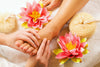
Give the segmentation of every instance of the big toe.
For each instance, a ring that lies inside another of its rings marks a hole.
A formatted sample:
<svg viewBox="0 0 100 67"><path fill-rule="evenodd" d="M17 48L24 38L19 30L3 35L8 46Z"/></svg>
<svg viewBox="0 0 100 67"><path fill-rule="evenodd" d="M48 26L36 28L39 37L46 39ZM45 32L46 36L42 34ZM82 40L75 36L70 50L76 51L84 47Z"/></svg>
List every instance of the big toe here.
<svg viewBox="0 0 100 67"><path fill-rule="evenodd" d="M18 47L20 47L24 42L21 40L19 40L15 42L15 45Z"/></svg>

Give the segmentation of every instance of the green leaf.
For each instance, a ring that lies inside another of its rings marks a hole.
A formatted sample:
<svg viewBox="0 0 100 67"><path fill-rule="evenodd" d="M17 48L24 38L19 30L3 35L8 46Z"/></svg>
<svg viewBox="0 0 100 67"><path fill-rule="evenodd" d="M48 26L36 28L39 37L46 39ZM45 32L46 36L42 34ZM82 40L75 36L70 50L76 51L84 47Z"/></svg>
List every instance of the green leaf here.
<svg viewBox="0 0 100 67"><path fill-rule="evenodd" d="M70 58L67 58L59 60L60 64L61 65L68 61L69 59Z"/></svg>
<svg viewBox="0 0 100 67"><path fill-rule="evenodd" d="M81 63L82 62L81 58L77 58L73 57L75 58L71 58L72 61L76 63Z"/></svg>
<svg viewBox="0 0 100 67"><path fill-rule="evenodd" d="M83 38L82 40L81 38L81 43L88 41L87 40L87 38Z"/></svg>
<svg viewBox="0 0 100 67"><path fill-rule="evenodd" d="M64 51L61 49L55 49L54 48L53 53L57 55L62 52Z"/></svg>

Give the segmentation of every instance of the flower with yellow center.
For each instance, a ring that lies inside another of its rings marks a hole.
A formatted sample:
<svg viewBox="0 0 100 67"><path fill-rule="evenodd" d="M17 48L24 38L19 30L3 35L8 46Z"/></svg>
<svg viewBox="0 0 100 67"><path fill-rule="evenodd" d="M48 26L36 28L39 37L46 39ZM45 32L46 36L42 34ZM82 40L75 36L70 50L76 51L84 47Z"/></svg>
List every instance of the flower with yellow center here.
<svg viewBox="0 0 100 67"><path fill-rule="evenodd" d="M27 1L27 6L26 7L22 7L21 9L22 11L19 15L20 20L24 22L22 25L24 28L34 28L39 30L43 28L45 25L46 24L49 22L50 18L50 12L44 7L42 2L41 1L38 3L35 1L34 0L32 4L28 2Z"/></svg>
<svg viewBox="0 0 100 67"><path fill-rule="evenodd" d="M70 43L66 44L66 48L69 50L72 50L76 48L76 44L72 44L72 42L68 42Z"/></svg>
<svg viewBox="0 0 100 67"><path fill-rule="evenodd" d="M79 63L81 63L82 62L81 57L84 57L82 56L86 54L90 51L87 50L88 45L86 41L88 39L84 38L80 40L80 39L81 38L76 35L72 35L72 33L67 34L66 32L65 36L60 36L58 40L57 41L60 47L60 49L57 49L53 50L53 54L54 52L57 56L56 55L56 59L59 59L61 65L62 64L63 64L70 59L74 62Z"/></svg>
<svg viewBox="0 0 100 67"><path fill-rule="evenodd" d="M34 22L36 22L36 20L40 17L40 13L36 11L33 11L32 14L28 15L31 17L32 17Z"/></svg>

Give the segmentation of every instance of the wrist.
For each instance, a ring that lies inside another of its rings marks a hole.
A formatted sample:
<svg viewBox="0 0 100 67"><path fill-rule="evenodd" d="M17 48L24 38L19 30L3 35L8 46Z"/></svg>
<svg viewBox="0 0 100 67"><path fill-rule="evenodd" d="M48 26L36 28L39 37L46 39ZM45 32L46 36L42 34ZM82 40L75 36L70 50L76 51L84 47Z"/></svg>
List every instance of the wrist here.
<svg viewBox="0 0 100 67"><path fill-rule="evenodd" d="M7 41L6 38L7 40L6 36L7 34L0 33L0 44L5 45L7 45Z"/></svg>
<svg viewBox="0 0 100 67"><path fill-rule="evenodd" d="M29 57L25 67L35 67L37 63L36 58L37 57L32 57L31 55L30 59Z"/></svg>
<svg viewBox="0 0 100 67"><path fill-rule="evenodd" d="M46 29L51 30L53 35L55 34L56 37L60 31L62 27L61 28L61 24L58 24L57 20L56 22L52 20L50 23L49 22L45 28L48 28Z"/></svg>

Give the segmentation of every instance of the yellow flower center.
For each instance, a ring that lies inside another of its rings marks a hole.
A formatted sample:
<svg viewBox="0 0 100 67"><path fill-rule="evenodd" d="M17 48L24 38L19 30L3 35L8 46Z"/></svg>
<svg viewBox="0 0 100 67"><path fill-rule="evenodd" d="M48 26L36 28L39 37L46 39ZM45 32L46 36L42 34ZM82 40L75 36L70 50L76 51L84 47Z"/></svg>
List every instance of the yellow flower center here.
<svg viewBox="0 0 100 67"><path fill-rule="evenodd" d="M76 48L76 44L72 44L72 42L68 42L70 43L66 44L66 48L69 50L75 49Z"/></svg>
<svg viewBox="0 0 100 67"><path fill-rule="evenodd" d="M36 11L33 11L32 14L28 15L33 18L34 18L33 21L36 22L36 20L40 17L40 13Z"/></svg>

